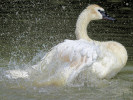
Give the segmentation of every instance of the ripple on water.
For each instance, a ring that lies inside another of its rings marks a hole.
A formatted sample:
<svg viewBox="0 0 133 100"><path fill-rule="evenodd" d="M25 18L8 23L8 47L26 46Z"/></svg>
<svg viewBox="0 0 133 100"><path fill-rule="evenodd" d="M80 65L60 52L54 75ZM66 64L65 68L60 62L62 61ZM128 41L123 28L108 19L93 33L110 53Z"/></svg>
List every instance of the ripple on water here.
<svg viewBox="0 0 133 100"><path fill-rule="evenodd" d="M54 86L41 87L37 87L32 84L33 80L27 79L20 79L22 78L16 79L8 79L7 77L1 76L6 74L7 73L3 73L9 69L5 68L1 68L0 73L1 74L0 81L0 98L2 98L6 100L21 100L23 99L28 100L32 99L34 100L38 99L40 100L44 100L44 98L48 100L56 100L54 99L63 100L71 100L75 99L80 100L85 100L90 99L97 100L97 99L101 100L105 99L122 100L128 99L126 100L131 100L132 97L133 99L133 87L132 80L129 79L129 76L133 74L127 74L128 70L130 72L132 69L132 64L130 67L130 64L126 64L128 65L113 79L109 80L91 80L91 83L89 79L88 78L86 82L85 79L87 79L82 77L84 76L83 74L78 76L78 78L84 78L82 79L77 81L77 80L68 86L62 86L58 87ZM5 95L9 95L7 96L5 98Z"/></svg>

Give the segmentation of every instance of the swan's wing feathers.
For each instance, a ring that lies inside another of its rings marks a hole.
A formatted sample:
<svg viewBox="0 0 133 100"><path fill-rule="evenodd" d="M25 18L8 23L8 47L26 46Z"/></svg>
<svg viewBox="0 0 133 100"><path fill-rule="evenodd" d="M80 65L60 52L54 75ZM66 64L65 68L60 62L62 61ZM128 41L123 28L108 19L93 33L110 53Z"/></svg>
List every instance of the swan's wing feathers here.
<svg viewBox="0 0 133 100"><path fill-rule="evenodd" d="M56 53L61 61L74 63L75 66L77 63L90 65L91 64L97 59L100 52L100 51L99 47L94 44L96 43L85 41L87 40L66 40L62 43L61 43L54 47L54 49L56 49L55 53Z"/></svg>
<svg viewBox="0 0 133 100"><path fill-rule="evenodd" d="M66 77L69 76L70 73L75 73L72 71L80 71L81 68L82 70L85 66L89 67L90 66L98 59L100 51L99 47L94 44L96 43L85 41L87 40L65 40L64 42L60 43L52 48L44 57L40 63L34 66L33 65L33 69L39 70L41 73L44 69L47 72L49 72L48 75L51 74L60 73L60 71L65 74Z"/></svg>

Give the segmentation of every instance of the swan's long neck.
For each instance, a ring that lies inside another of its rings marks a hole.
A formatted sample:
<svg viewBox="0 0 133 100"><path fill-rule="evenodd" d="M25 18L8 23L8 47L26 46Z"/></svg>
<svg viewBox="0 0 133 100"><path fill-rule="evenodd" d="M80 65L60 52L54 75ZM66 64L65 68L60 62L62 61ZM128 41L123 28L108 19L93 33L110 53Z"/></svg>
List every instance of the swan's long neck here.
<svg viewBox="0 0 133 100"><path fill-rule="evenodd" d="M88 13L85 9L79 16L76 24L76 28L75 32L77 40L78 39L84 39L90 41L91 41L91 40L87 34L87 27L89 23L91 20L89 19L91 19L89 15L89 11Z"/></svg>

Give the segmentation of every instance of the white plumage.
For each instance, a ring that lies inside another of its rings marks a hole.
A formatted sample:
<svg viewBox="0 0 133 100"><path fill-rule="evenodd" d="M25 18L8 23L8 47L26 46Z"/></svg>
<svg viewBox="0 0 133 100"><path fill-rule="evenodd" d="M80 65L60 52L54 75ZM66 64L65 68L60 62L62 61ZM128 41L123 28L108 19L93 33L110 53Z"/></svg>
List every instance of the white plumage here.
<svg viewBox="0 0 133 100"><path fill-rule="evenodd" d="M49 80L48 83L51 84L66 84L73 80L85 67L91 67L94 62L99 59L100 55L100 49L98 45L92 41L93 42L89 42L86 40L81 39L79 40L66 40L63 42L57 45L50 50L44 57L40 63L34 66L34 69L40 70L42 72L45 78L47 78ZM47 82L45 81L46 82L38 83L39 84L46 84Z"/></svg>
<svg viewBox="0 0 133 100"><path fill-rule="evenodd" d="M89 65L93 63L98 57L100 51L98 47L99 46L96 46L94 42L89 42L85 40L81 40L83 39L79 40L66 40L62 43L59 44L52 49L56 49L57 50L53 53L57 54L58 59L63 61L73 63L73 62L77 62L77 64L79 63L83 63L82 59L84 60L84 64ZM75 65L71 66L72 67Z"/></svg>

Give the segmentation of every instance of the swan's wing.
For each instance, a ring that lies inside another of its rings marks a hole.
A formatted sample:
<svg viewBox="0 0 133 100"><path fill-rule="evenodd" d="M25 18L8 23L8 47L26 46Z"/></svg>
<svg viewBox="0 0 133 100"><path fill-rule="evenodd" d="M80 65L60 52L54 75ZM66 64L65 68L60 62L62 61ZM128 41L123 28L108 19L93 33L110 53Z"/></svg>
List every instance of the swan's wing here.
<svg viewBox="0 0 133 100"><path fill-rule="evenodd" d="M65 40L65 41L53 47L44 57L41 62L36 65L33 66L33 70L34 69L42 73L41 75L43 76L42 79L44 79L52 81L51 84L53 81L54 80L59 80L59 79L64 82L69 82L75 78L81 71L81 70L85 70L83 69L89 67L98 59L100 52L100 50L98 46L93 42L89 42L85 40Z"/></svg>
<svg viewBox="0 0 133 100"><path fill-rule="evenodd" d="M48 53L49 54L42 59L47 59L47 62L50 63L57 61L57 60L62 63L69 63L70 65L70 67L77 67L81 65L82 64L89 66L94 62L96 61L99 55L100 51L99 47L93 42L89 42L85 40L66 40L62 43L61 43L54 47L53 46L52 50Z"/></svg>

